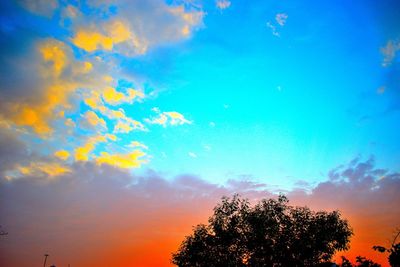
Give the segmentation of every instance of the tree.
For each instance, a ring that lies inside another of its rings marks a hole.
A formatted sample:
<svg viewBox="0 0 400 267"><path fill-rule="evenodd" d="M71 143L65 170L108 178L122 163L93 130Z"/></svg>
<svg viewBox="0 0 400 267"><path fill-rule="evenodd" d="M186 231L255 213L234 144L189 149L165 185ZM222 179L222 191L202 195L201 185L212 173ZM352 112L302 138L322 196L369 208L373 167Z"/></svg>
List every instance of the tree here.
<svg viewBox="0 0 400 267"><path fill-rule="evenodd" d="M223 197L222 202L214 208L214 214L209 218L208 225L201 224L194 227L192 235L186 237L177 252L173 254L172 262L180 267L189 266L231 267L260 266L315 266L328 262L336 251L347 250L352 231L346 220L342 219L339 211L327 212L323 211L315 212L306 207L293 207L288 204L288 199L281 194L278 199L263 199L252 207L248 201L236 195L231 198Z"/></svg>
<svg viewBox="0 0 400 267"><path fill-rule="evenodd" d="M400 267L400 242L396 243L397 238L400 236L400 231L398 231L394 238L390 248L389 249L382 246L373 246L373 249L382 253L388 252L389 253L388 260L391 266L394 267Z"/></svg>
<svg viewBox="0 0 400 267"><path fill-rule="evenodd" d="M356 259L357 264L356 267L380 267L381 265L374 262L361 256L357 256Z"/></svg>

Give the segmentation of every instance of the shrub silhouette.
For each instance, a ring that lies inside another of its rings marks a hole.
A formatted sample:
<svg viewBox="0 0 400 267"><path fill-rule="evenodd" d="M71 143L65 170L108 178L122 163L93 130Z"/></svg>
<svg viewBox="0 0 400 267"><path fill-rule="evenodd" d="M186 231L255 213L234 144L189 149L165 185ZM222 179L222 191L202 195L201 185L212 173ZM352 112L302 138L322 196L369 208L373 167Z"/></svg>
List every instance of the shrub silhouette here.
<svg viewBox="0 0 400 267"><path fill-rule="evenodd" d="M194 227L192 235L186 237L179 249L172 257L172 262L180 267L191 266L227 267L264 266L329 266L329 261L335 252L348 249L349 241L352 231L346 220L341 218L339 211L327 212L323 211L315 212L306 207L293 207L288 204L288 199L281 194L278 199L262 199L253 208L248 201L236 195L231 198L223 197L222 202L214 208L214 213L209 219L209 225L200 224Z"/></svg>

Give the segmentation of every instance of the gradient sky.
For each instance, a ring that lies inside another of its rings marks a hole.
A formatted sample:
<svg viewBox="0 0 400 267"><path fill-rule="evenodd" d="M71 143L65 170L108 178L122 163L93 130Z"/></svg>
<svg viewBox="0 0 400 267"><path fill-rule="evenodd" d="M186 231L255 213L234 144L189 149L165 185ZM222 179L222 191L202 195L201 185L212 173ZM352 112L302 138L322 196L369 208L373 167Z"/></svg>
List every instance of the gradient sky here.
<svg viewBox="0 0 400 267"><path fill-rule="evenodd" d="M285 191L297 203L319 209L341 209L354 227L356 233L350 255L364 254L381 261L385 258L370 251L371 246L389 240L400 223L399 199L400 181L400 6L397 0L315 1L166 0L98 0L76 1L46 0L0 2L0 224L10 234L0 240L0 262L8 266L32 266L32 261L41 262L43 254L48 250L57 265L125 266L169 266L170 255L193 225L205 220L220 197L239 192L253 200Z"/></svg>

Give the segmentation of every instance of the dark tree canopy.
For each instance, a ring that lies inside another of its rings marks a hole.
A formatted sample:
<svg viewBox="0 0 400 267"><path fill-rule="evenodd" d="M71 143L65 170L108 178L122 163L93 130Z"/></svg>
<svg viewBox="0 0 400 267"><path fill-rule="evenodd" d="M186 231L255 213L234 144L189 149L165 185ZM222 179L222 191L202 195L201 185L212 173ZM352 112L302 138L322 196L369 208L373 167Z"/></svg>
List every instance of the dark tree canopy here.
<svg viewBox="0 0 400 267"><path fill-rule="evenodd" d="M374 246L373 249L378 251L382 253L386 253L385 252L389 253L388 258L388 260L391 266L394 267L400 267L400 243L395 244L396 239L400 234L400 230L392 244L391 248L388 249L384 247L380 246Z"/></svg>
<svg viewBox="0 0 400 267"><path fill-rule="evenodd" d="M173 254L172 262L180 267L189 266L230 267L249 266L315 266L328 261L336 251L347 250L352 231L346 220L342 219L339 211L329 212L321 211L315 212L306 207L294 207L289 205L286 197L281 195L277 200L271 199L263 199L252 207L248 201L236 195L232 198L223 197L222 202L214 208L214 213L209 219L209 225L200 224L195 227L192 235L186 237L177 252Z"/></svg>

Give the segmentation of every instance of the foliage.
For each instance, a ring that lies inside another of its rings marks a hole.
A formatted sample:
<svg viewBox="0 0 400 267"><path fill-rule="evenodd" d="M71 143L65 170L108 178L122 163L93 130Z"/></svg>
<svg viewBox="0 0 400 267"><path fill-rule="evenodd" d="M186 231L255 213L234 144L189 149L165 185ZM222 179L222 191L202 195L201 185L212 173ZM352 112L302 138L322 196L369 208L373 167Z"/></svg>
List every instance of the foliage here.
<svg viewBox="0 0 400 267"><path fill-rule="evenodd" d="M394 267L400 267L400 243L396 243L396 239L400 236L400 231L398 231L393 240L391 247L389 249L382 246L373 246L373 249L379 252L384 253L386 252L389 253L388 260L391 266Z"/></svg>
<svg viewBox="0 0 400 267"><path fill-rule="evenodd" d="M382 253L388 252L389 253L388 260L391 266L394 267L400 267L400 243L396 243L398 244L392 244L392 247L389 249L386 248L381 246L374 246L373 249L378 251Z"/></svg>
<svg viewBox="0 0 400 267"><path fill-rule="evenodd" d="M173 256L172 262L179 266L239 267L244 266L316 266L329 260L336 251L348 249L349 239L352 235L352 231L346 220L342 219L339 211L327 212L323 211L315 212L306 207L293 207L288 204L288 199L282 195L276 200L272 199L262 199L253 208L248 201L236 195L231 198L223 197L221 203L214 208L214 213L209 219L209 225L200 224L194 227L192 235L186 237L179 249Z"/></svg>
<svg viewBox="0 0 400 267"><path fill-rule="evenodd" d="M370 260L365 258L365 257L358 256L357 258L356 256L356 262L359 263L355 266L358 267L379 267L382 265L373 262L373 261Z"/></svg>

